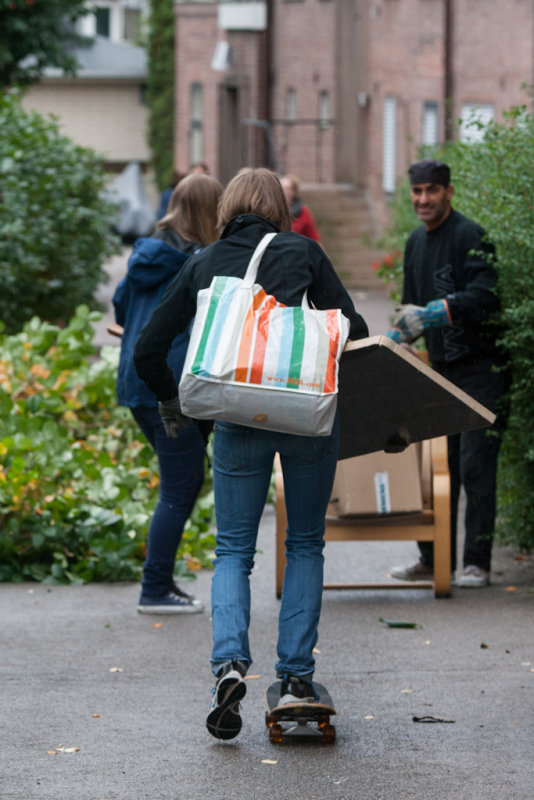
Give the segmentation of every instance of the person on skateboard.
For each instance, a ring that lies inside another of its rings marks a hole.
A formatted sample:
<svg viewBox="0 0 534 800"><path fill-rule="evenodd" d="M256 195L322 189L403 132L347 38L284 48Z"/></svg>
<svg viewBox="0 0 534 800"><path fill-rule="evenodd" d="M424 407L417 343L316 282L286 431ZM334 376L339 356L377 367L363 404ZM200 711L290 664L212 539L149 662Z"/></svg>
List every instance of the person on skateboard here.
<svg viewBox="0 0 534 800"><path fill-rule="evenodd" d="M252 661L248 632L250 617L250 576L254 563L258 530L270 485L275 454L279 453L284 477L288 524L286 545L287 560L279 618L276 673L280 680L280 696L316 699L312 681L315 666L313 650L316 643L323 587L323 558L325 518L337 463L339 426L337 417L329 436L304 436L270 431L214 420L213 473L217 537L211 598L213 643L211 662L215 683L207 721L208 732L218 739L233 739L243 727L239 705L246 692L245 675ZM189 423L181 413L176 380L166 364L167 347L176 335L185 330L196 313L197 291L208 287L216 274L242 278L256 246L266 233L279 232L265 252L257 277L265 292L287 306L300 307L304 291L317 309L340 308L350 323L350 339L368 336L368 329L322 248L315 241L292 232L288 206L278 176L264 168L241 170L226 187L219 206L218 221L222 237L210 247L193 257L178 275L140 337L135 348L135 363L139 375L160 400L160 408L169 420L174 412L177 427Z"/></svg>

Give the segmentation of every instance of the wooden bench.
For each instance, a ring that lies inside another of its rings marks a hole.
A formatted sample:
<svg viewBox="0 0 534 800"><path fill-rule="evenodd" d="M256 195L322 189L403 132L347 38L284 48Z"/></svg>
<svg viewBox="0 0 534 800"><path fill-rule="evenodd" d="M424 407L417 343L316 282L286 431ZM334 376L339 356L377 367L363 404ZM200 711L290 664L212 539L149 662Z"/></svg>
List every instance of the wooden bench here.
<svg viewBox="0 0 534 800"><path fill-rule="evenodd" d="M338 583L324 585L324 590L337 589L433 589L435 598L451 597L450 512L450 482L447 459L447 440L445 436L423 442L421 465L421 482L423 501L422 511L411 514L385 514L344 518L326 517L325 541L361 541L380 540L397 541L402 540L434 542L434 580L429 582ZM277 456L275 468L276 476L276 591L277 597L281 596L285 563L285 540L287 525L283 480L280 462Z"/></svg>

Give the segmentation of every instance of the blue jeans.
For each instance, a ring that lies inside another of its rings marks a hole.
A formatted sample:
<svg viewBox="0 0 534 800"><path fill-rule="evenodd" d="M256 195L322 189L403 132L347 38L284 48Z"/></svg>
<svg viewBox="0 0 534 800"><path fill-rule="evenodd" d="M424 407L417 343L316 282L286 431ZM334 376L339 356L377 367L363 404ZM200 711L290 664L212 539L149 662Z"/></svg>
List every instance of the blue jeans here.
<svg viewBox="0 0 534 800"><path fill-rule="evenodd" d="M132 415L158 456L160 476L159 499L149 529L147 545L147 553L143 569L142 592L145 597L157 598L167 594L173 583L173 573L177 549L180 543L184 526L191 512L203 484L204 470L205 446L197 425L192 422L174 439L167 436L157 408L147 407L131 408Z"/></svg>
<svg viewBox="0 0 534 800"><path fill-rule="evenodd" d="M288 522L286 545L287 561L279 617L276 672L279 677L287 673L293 675L312 675L315 664L312 650L316 644L322 597L325 515L331 492L337 461L339 434L338 419L329 437L307 437L272 432L221 422L215 422L213 467L217 538L216 557L212 582L213 672L225 661L237 659L250 665L252 661L249 645L250 597L249 577L253 567L258 529L270 483L275 453L279 452L283 471Z"/></svg>

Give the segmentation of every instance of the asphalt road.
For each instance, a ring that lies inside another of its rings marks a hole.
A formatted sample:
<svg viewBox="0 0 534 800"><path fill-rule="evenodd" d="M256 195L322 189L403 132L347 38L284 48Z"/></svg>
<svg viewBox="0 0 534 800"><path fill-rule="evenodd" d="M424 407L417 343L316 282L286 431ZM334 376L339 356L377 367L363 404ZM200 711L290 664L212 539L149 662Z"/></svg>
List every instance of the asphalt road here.
<svg viewBox="0 0 534 800"><path fill-rule="evenodd" d="M534 567L531 559L514 560L514 551L497 547L493 585L481 590L455 590L452 599L435 600L430 591L324 592L316 675L330 690L338 711L336 744L299 740L271 745L264 723L264 690L273 678L278 604L274 589L274 510L268 506L262 522L256 568L252 577L253 604L251 634L254 662L243 707L244 727L238 739L223 744L212 738L204 727L211 687L209 613L173 618L138 616L136 609L139 587L134 584L89 585L82 587L47 587L37 584L0 584L2 616L0 650L2 713L0 760L0 800L267 800L273 796L293 800L402 800L428 798L439 800L531 800L533 795L534 687ZM412 543L330 543L326 547L327 580L381 579L391 565L414 556ZM192 587L209 608L210 572L202 572ZM379 622L380 617L416 622L418 629L392 629ZM413 716L430 716L450 722L414 723Z"/></svg>

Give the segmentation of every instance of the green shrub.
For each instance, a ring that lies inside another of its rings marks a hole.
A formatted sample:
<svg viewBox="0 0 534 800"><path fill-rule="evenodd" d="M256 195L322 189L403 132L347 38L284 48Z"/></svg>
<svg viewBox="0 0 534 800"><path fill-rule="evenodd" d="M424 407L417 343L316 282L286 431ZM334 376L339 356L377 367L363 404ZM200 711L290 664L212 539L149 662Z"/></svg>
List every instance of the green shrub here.
<svg viewBox="0 0 534 800"><path fill-rule="evenodd" d="M59 132L55 121L22 109L19 95L16 91L0 95L0 286L0 319L9 333L19 331L24 323L35 315L52 322L67 321L79 304L95 305L93 298L99 284L108 280L102 265L110 255L118 251L118 239L112 234L109 223L113 213L112 207L101 198L106 179L99 158L90 150L76 146Z"/></svg>
<svg viewBox="0 0 534 800"><path fill-rule="evenodd" d="M502 344L509 357L511 377L508 420L501 447L498 483L498 532L502 540L527 549L534 548L534 423L534 295L532 291L532 266L534 262L534 117L523 107L510 109L502 123L491 123L485 131L483 140L478 144L450 143L431 154L450 164L455 192L453 200L454 207L483 226L496 249L501 301ZM405 180L396 195L391 227L385 239L392 246L402 250L407 236L417 223L410 204L408 184ZM386 280L393 280L393 291L399 296L402 285L402 262L400 258L395 271L381 272Z"/></svg>
<svg viewBox="0 0 534 800"><path fill-rule="evenodd" d="M17 336L0 335L0 581L36 580L51 583L124 580L138 578L144 558L147 526L157 499L157 459L134 422L129 410L116 405L115 388L118 347L106 347L96 359L91 321L99 316L82 305L64 330L34 317ZM209 470L203 494L197 503L185 529L176 570L182 574L211 565L214 538L211 531L213 502Z"/></svg>

